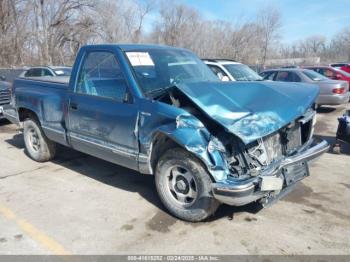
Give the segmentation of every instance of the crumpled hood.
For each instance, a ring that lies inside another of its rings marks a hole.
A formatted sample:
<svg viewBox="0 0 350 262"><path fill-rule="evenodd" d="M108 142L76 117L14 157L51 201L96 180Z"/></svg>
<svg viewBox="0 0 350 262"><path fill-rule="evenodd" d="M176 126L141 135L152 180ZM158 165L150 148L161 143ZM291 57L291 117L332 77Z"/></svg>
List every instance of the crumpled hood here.
<svg viewBox="0 0 350 262"><path fill-rule="evenodd" d="M225 128L229 132L239 137L243 142L247 144L257 139L273 133L303 114L310 107L317 97L319 93L319 89L316 85L296 83L287 83L264 81L258 82L208 82L181 84L176 87L181 91L210 117Z"/></svg>

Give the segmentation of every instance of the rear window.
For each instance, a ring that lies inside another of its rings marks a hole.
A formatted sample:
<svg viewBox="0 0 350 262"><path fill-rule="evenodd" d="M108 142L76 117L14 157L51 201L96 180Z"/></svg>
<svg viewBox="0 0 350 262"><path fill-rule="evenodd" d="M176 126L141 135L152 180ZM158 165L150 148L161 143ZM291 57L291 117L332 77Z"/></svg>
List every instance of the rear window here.
<svg viewBox="0 0 350 262"><path fill-rule="evenodd" d="M304 69L303 74L306 76L310 79L314 81L319 81L326 80L328 79L324 76L314 71L310 70L305 70Z"/></svg>

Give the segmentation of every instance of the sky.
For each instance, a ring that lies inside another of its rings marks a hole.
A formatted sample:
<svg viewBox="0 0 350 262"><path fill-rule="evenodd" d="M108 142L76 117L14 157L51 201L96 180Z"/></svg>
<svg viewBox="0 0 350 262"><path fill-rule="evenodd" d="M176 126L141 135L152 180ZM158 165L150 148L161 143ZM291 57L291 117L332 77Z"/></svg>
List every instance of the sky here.
<svg viewBox="0 0 350 262"><path fill-rule="evenodd" d="M263 7L269 6L273 6L280 10L282 15L282 27L280 33L282 42L287 43L297 41L312 35L324 35L329 39L343 28L350 25L350 0L174 0L174 2L184 3L198 10L203 15L205 19L219 19L235 23L248 20L253 20L258 10Z"/></svg>

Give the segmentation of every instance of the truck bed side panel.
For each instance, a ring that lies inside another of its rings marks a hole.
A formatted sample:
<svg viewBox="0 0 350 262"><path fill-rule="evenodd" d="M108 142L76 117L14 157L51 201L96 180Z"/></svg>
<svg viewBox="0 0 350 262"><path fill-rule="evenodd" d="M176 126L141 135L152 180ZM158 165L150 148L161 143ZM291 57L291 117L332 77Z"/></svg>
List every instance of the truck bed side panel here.
<svg viewBox="0 0 350 262"><path fill-rule="evenodd" d="M56 142L67 145L65 126L65 118L66 104L65 102L68 85L69 84L57 82L35 80L29 79L17 79L14 83L16 98L16 107L19 112L22 109L28 109L34 112L38 118L45 133L48 138Z"/></svg>

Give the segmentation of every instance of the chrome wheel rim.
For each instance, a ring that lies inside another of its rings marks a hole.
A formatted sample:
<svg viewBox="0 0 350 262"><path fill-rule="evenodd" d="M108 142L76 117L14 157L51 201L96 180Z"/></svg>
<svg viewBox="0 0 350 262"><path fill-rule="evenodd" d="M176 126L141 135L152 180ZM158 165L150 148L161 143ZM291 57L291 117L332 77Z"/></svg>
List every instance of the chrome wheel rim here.
<svg viewBox="0 0 350 262"><path fill-rule="evenodd" d="M168 190L172 199L182 206L189 206L193 204L196 200L198 195L198 189L196 181L192 173L187 169L181 166L174 166L168 170L167 175L167 182Z"/></svg>
<svg viewBox="0 0 350 262"><path fill-rule="evenodd" d="M34 128L30 128L28 132L28 135L29 143L32 149L37 152L38 151L40 150L40 141L39 136L35 129Z"/></svg>

